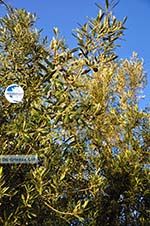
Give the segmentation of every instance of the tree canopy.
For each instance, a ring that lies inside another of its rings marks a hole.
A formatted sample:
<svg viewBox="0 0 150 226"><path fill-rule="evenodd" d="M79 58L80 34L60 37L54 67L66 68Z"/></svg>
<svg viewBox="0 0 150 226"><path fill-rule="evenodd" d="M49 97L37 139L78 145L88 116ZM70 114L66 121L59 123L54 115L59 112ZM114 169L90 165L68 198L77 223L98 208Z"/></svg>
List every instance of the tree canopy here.
<svg viewBox="0 0 150 226"><path fill-rule="evenodd" d="M48 38L43 39L41 33L35 27L36 16L23 9L17 9L7 6L7 15L0 19L0 150L1 155L26 155L31 154L38 155L39 160L38 164L0 164L0 225L8 226L35 226L39 225L44 226L65 226L69 225L92 226L102 225L107 226L127 226L145 226L149 224L150 188L149 167L150 119L148 109L140 110L139 105L140 93L146 84L146 76L143 66L143 62L135 52L130 59L119 59L116 50L119 46L121 38L124 34L126 18L120 22L112 13L115 2L110 3L106 0L105 8L98 4L98 13L96 17L89 20L77 28L74 34L77 41L76 47L70 50L59 32L58 28L54 28L54 35L49 43ZM25 94L23 103L11 104L4 98L4 88L13 83L17 83L23 87Z"/></svg>

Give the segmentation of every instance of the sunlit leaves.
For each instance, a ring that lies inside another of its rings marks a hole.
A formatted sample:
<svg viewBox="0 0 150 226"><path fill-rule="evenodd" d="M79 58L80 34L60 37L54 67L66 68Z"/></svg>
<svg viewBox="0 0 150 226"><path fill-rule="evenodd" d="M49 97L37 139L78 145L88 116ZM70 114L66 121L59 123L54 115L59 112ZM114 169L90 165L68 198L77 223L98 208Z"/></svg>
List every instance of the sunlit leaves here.
<svg viewBox="0 0 150 226"><path fill-rule="evenodd" d="M23 102L15 105L8 103L1 93L0 144L2 154L37 154L39 159L38 165L19 165L3 166L3 173L0 169L1 177L1 209L2 215L0 222L19 225L29 224L34 225L93 225L110 225L131 224L135 222L139 225L143 222L147 222L147 210L149 171L148 167L149 161L149 111L140 111L138 106L139 94L145 86L146 78L142 62L135 53L130 59L119 60L115 50L124 31L124 24L126 20L120 21L112 14L111 9L117 2L107 0L105 9L98 5L99 11L96 18L90 19L78 28L75 35L77 42L77 47L69 50L57 27L53 28L54 36L48 45L47 38L40 42L40 34L34 27L35 16L23 10L14 10L0 20L1 27L0 42L1 47L0 56L0 78L3 88L0 93L11 83L19 83L24 88L25 94ZM7 202L11 204L6 208ZM135 211L139 214L135 217ZM9 187L9 197L7 193Z"/></svg>
<svg viewBox="0 0 150 226"><path fill-rule="evenodd" d="M8 196L9 195L8 191L9 187L6 187L5 181L3 173L3 169L4 168L0 167L0 200L1 200L3 196Z"/></svg>

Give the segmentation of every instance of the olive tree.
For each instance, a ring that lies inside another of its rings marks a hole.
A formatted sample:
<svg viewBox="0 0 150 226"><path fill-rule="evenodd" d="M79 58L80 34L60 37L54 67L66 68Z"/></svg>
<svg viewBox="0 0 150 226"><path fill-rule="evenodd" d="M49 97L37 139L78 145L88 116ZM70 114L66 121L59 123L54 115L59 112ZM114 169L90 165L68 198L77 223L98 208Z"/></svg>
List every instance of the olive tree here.
<svg viewBox="0 0 150 226"><path fill-rule="evenodd" d="M114 0L111 4L106 0L105 8L98 4L98 15L79 26L73 34L77 40L75 48L70 49L60 34L58 28L54 28L54 35L50 42L47 38L42 38L41 32L35 28L36 16L23 9L17 9L7 6L7 16L0 18L0 108L0 155L38 155L38 164L1 164L0 169L0 225L9 226L27 225L31 226L68 225L104 225L141 225L146 226L149 222L149 206L150 202L149 185L149 153L150 121L148 109L140 110L139 105L140 93L146 85L146 76L143 66L143 61L139 59L137 54L133 53L130 59L119 59L116 49L119 45L121 38L124 34L126 18L121 21L114 16L112 12ZM23 102L15 104L9 103L4 96L4 89L12 83L16 83L23 87L25 94Z"/></svg>

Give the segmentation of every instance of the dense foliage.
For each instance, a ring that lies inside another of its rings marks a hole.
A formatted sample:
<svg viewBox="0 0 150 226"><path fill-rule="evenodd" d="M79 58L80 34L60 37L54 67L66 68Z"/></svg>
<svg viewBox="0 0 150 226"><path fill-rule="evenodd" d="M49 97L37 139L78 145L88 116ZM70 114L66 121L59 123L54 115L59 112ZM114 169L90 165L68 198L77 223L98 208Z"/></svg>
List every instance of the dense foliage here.
<svg viewBox="0 0 150 226"><path fill-rule="evenodd" d="M0 225L9 226L51 226L88 225L95 226L99 225L106 226L128 225L145 226L149 224L150 187L149 166L150 123L148 111L139 109L140 93L146 83L146 77L143 67L143 63L134 52L131 59L118 59L116 52L117 45L124 32L124 24L126 19L120 21L111 13L111 7L106 0L105 9L98 5L99 12L96 18L90 20L76 30L74 35L77 41L77 48L69 49L60 35L58 29L54 27L54 36L50 43L46 39L42 40L40 32L35 29L34 25L36 17L23 9L8 8L8 14L0 20L0 135L0 155L6 155L37 154L40 161L36 164L1 164L0 169ZM25 92L23 103L11 104L4 97L4 89L13 82L22 86Z"/></svg>

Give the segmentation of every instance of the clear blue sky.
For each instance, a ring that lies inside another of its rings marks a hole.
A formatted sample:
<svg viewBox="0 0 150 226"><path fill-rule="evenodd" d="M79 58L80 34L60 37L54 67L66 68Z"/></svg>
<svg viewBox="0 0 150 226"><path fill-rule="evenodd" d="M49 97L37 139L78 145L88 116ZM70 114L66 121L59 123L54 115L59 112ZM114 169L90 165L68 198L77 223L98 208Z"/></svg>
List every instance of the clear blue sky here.
<svg viewBox="0 0 150 226"><path fill-rule="evenodd" d="M43 36L47 35L50 39L52 36L52 27L58 27L69 45L69 46L74 47L75 43L74 39L71 34L73 29L77 28L77 23L83 23L86 21L86 17L93 17L97 14L97 9L94 2L100 3L104 3L104 0L40 0L21 0L23 1L15 0L7 0L12 6L19 8L24 8L28 11L36 13L38 17L37 26L39 28L43 28ZM115 14L120 20L125 16L129 17L126 23L127 30L125 32L125 41L122 42L122 46L119 51L120 58L130 57L133 51L136 51L139 55L139 57L143 58L145 63L145 69L148 75L148 84L145 90L146 98L145 100L142 100L140 105L142 108L150 102L150 24L150 0L120 0L119 4L115 10ZM4 14L4 10L0 6L0 16Z"/></svg>

